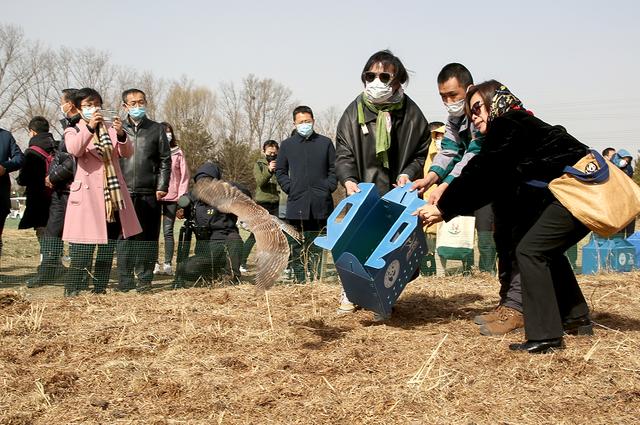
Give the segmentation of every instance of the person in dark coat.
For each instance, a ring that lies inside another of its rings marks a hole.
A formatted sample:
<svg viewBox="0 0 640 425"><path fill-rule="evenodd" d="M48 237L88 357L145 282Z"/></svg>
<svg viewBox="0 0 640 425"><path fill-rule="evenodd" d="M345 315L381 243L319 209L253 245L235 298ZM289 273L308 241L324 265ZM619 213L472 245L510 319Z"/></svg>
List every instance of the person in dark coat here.
<svg viewBox="0 0 640 425"><path fill-rule="evenodd" d="M19 170L22 166L25 160L23 152L17 144L12 134L7 130L0 128L0 257L2 252L2 235L6 219L10 212L11 208L11 203L10 199L11 193L11 182L9 173Z"/></svg>
<svg viewBox="0 0 640 425"><path fill-rule="evenodd" d="M407 71L401 61L388 50L378 52L371 56L365 65L360 78L365 88L346 109L338 124L336 136L336 171L338 179L345 187L348 195L358 191L356 183L363 182L375 183L381 196L393 188L393 184L404 185L407 181L421 178L430 138L430 133L427 120L418 106L404 91L403 86L409 79Z"/></svg>
<svg viewBox="0 0 640 425"><path fill-rule="evenodd" d="M347 196L359 191L357 184L361 182L374 183L381 197L395 186L404 186L407 182L421 178L430 140L430 132L427 120L418 106L404 91L403 87L409 80L408 74L400 59L387 50L374 53L367 61L360 77L364 89L346 109L338 124L336 136L336 173L339 180L345 187ZM338 313L350 313L356 309L343 292Z"/></svg>
<svg viewBox="0 0 640 425"><path fill-rule="evenodd" d="M335 170L335 147L330 139L315 132L313 128L314 118L312 110L307 106L298 106L292 111L296 133L281 143L276 163L276 177L281 188L288 196L286 211L286 220L305 236L303 245L292 243L292 265L296 282L305 283L307 278L304 265L306 264L312 280L319 278L321 263L321 250L312 243L315 238L326 226L327 219L333 209L332 192L337 188L337 180Z"/></svg>
<svg viewBox="0 0 640 425"><path fill-rule="evenodd" d="M520 101L505 87L496 81L492 80L473 87L467 94L466 107L476 127L485 137L481 150L466 166L459 177L452 182L436 205L427 205L415 211L429 224L471 213L480 206L495 202L511 209L513 219L511 225L513 248L521 276L526 342L510 345L510 349L532 353L545 352L563 347L563 333L592 334L592 328L588 307L568 260L564 252L588 234L589 230L555 199L548 189L532 186L534 180L548 182L562 175L565 166L571 166L588 153L588 148L566 132L562 127L549 125L523 109Z"/></svg>
<svg viewBox="0 0 640 425"><path fill-rule="evenodd" d="M228 275L231 283L238 284L241 273L239 269L242 254L243 244L237 225L237 216L220 212L204 202L197 199L190 192L182 197L188 197L188 206L177 212L177 218L185 218L192 221L196 242L194 255L177 265L175 287L183 287L184 280L195 281L201 277L214 280ZM196 170L193 178L195 182L204 177L216 179L222 179L222 174L218 166L212 163L205 163ZM231 183L249 196L251 192L237 184ZM180 204L187 203L181 200Z"/></svg>
<svg viewBox="0 0 640 425"><path fill-rule="evenodd" d="M51 163L55 150L56 143L49 131L49 122L43 116L36 116L30 120L28 127L30 138L29 145L25 152L25 161L16 180L19 185L25 186L26 206L23 216L18 226L19 229L25 229L34 228L38 239L41 243L47 223L51 198L51 190L45 184L48 168L47 162Z"/></svg>
<svg viewBox="0 0 640 425"><path fill-rule="evenodd" d="M61 261L64 246L62 238L65 215L69 194L69 187L74 178L76 167L76 159L66 150L66 144L63 138L59 145L49 169L49 173L44 184L51 189L51 200L48 219L42 240L42 261L38 269L37 275L27 281L27 287L35 287L51 281L63 275L66 270ZM79 132L77 125L81 119L80 114L74 104L74 97L78 90L71 88L61 90L61 110L65 117L59 121L63 130L69 127L75 128Z"/></svg>

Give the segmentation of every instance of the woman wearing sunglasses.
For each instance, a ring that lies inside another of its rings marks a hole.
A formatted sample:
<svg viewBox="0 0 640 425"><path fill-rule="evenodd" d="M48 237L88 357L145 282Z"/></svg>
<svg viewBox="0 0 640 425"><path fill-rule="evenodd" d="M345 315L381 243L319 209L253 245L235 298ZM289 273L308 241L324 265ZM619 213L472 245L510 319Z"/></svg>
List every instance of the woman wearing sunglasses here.
<svg viewBox="0 0 640 425"><path fill-rule="evenodd" d="M345 187L348 195L358 191L357 183L364 182L375 183L381 195L391 190L394 184L404 185L407 181L421 177L430 135L427 121L419 107L404 92L403 86L408 82L408 74L402 62L387 49L376 53L369 58L364 67L360 78L365 88L346 109L338 124L336 136L336 172L340 181Z"/></svg>
<svg viewBox="0 0 640 425"><path fill-rule="evenodd" d="M459 177L451 183L436 205L427 205L415 211L426 223L430 224L460 215L471 215L476 208L491 202L513 218L511 223L512 247L521 275L526 342L509 345L512 350L540 353L563 348L563 333L592 334L589 310L568 260L563 253L589 233L588 229L554 198L549 189L530 185L535 180L548 182L562 175L565 166L571 166L588 153L588 148L570 135L561 126L552 126L533 116L507 88L494 79L472 87L466 95L465 107L475 126L485 137L479 152L466 166Z"/></svg>
<svg viewBox="0 0 640 425"><path fill-rule="evenodd" d="M359 191L357 184L361 182L374 183L381 196L392 189L394 185L402 186L407 182L421 177L430 137L427 120L415 102L406 95L403 87L409 80L408 74L400 59L387 50L374 53L367 61L359 77L365 88L346 109L338 124L336 136L336 173L339 180L345 187L347 196ZM339 311L347 313L354 310L354 306L344 296Z"/></svg>

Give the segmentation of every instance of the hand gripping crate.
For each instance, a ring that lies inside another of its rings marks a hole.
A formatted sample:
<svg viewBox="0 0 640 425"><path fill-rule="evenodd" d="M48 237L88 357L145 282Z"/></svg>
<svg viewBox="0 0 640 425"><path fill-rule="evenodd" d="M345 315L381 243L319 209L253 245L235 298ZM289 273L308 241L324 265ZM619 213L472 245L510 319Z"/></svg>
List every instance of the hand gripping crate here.
<svg viewBox="0 0 640 425"><path fill-rule="evenodd" d="M362 183L358 185L361 191L342 200L328 219L326 236L316 238L314 243L319 247L330 250L344 289L350 301L361 307L374 312L387 319L391 314L392 307L408 282L412 279L419 266L420 260L426 253L426 242L424 234L416 216L410 214L426 202L417 197L417 192L409 192L410 185L400 188L396 188L380 198L374 184Z"/></svg>

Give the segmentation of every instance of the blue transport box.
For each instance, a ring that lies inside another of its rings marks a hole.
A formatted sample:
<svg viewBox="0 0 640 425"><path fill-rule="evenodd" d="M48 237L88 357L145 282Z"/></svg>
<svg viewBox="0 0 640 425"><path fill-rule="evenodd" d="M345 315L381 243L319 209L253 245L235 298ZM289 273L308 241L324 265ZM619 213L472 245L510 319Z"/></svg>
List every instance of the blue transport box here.
<svg viewBox="0 0 640 425"><path fill-rule="evenodd" d="M631 243L619 237L605 238L592 234L591 239L582 249L582 274L595 274L601 271L620 272L628 272L632 270L636 262L636 249Z"/></svg>
<svg viewBox="0 0 640 425"><path fill-rule="evenodd" d="M341 201L328 219L326 236L316 238L314 244L332 252L333 259L344 289L350 301L361 307L379 314L384 318L390 317L393 306L406 285L413 277L419 266L420 261L426 252L426 240L417 216L410 214L426 202L417 197L417 192L408 192L410 185L400 188L396 188L380 198L374 184L362 183L357 186L362 190Z"/></svg>

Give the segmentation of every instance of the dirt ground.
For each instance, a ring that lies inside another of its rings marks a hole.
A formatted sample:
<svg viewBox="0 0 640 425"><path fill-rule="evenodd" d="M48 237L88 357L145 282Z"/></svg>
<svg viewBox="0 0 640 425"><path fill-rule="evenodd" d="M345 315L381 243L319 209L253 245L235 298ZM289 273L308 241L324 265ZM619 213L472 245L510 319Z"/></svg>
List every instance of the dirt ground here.
<svg viewBox="0 0 640 425"><path fill-rule="evenodd" d="M334 313L340 288L335 277L309 285L281 284L264 295L256 295L250 283L232 287L195 288L171 291L165 281L154 282L155 293L90 295L65 300L59 285L27 290L13 274L20 272L16 258L4 260L0 290L0 424L124 423L281 424L361 424L577 424L637 423L640 416L640 272L579 277L597 324L594 337L565 337L566 349L547 356L509 352L507 344L523 340L522 332L496 338L481 336L471 318L496 306L497 278L477 272L468 277L420 278L409 285L398 301L393 318L383 324L373 323L371 312L361 311L341 317ZM5 235L5 246L24 257L22 262L37 261L37 254L16 251L27 244Z"/></svg>
<svg viewBox="0 0 640 425"><path fill-rule="evenodd" d="M635 423L640 414L639 274L625 275L607 275L581 280L598 324L595 337L566 337L567 349L552 355L535 356L508 352L507 344L522 339L521 333L501 338L481 337L470 319L495 304L495 286L487 276L423 278L409 286L398 303L394 318L382 325L371 323L371 313L361 311L344 318L333 314L338 285L326 283L305 286L281 285L269 292L269 306L264 297L255 297L252 286L164 291L149 295L85 296L69 300L57 297L31 300L28 293L4 291L0 297L0 386L0 423L462 423Z"/></svg>

